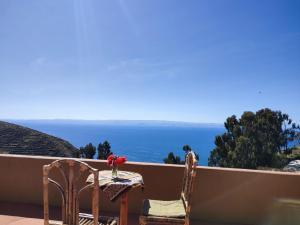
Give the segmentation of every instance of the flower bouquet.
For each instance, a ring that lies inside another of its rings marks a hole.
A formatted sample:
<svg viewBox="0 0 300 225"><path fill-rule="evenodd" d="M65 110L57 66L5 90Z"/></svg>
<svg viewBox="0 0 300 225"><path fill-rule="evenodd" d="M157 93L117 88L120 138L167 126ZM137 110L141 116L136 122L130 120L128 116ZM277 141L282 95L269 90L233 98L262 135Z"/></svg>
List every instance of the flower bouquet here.
<svg viewBox="0 0 300 225"><path fill-rule="evenodd" d="M112 178L117 178L118 166L119 165L123 164L127 161L126 157L122 156L116 156L112 154L108 156L107 160L107 164L111 167L112 167Z"/></svg>

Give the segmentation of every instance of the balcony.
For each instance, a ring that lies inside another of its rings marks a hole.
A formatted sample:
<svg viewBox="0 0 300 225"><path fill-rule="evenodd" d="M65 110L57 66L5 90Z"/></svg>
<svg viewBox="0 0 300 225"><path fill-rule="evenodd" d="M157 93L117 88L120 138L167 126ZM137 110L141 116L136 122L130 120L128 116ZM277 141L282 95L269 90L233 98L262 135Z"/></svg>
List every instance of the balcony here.
<svg viewBox="0 0 300 225"><path fill-rule="evenodd" d="M291 207L281 199L293 199L295 203L300 197L300 175L293 173L249 170L212 168L199 166L197 170L197 174L194 188L192 206L191 225L221 225L225 224L236 225L248 225L269 224L273 221L299 220L300 211L297 203ZM0 155L0 225L34 225L43 224L42 191L42 166L58 158L33 156ZM137 189L131 190L129 194L129 225L138 224L138 217L143 197L147 198L167 200L178 199L181 187L183 167L178 165L172 165L129 162L122 166L122 170L134 171L143 175L145 186L145 190ZM111 203L107 198L100 194L100 212L112 215L119 214L119 202ZM59 214L60 196L55 192L50 190L50 199L53 206L52 215L58 218ZM83 160L94 167L100 169L107 169L106 161L90 160ZM81 208L88 211L90 204L88 193L84 193L81 199Z"/></svg>

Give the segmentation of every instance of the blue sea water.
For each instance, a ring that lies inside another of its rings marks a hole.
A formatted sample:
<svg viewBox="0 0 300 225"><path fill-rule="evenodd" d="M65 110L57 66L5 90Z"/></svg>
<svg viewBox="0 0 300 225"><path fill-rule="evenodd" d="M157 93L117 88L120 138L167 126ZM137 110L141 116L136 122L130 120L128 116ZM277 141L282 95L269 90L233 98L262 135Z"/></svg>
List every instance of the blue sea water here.
<svg viewBox="0 0 300 225"><path fill-rule="evenodd" d="M184 154L182 146L186 144L190 145L194 151L198 153L200 157L199 165L207 165L210 152L214 147L214 140L215 136L223 133L225 129L220 126L212 126L204 124L200 126L181 126L169 124L168 126L157 124L150 125L130 124L132 125L114 123L114 124L80 123L75 123L33 121L10 121L66 140L78 148L92 142L95 146L107 139L111 145L114 154L126 156L129 161L152 162L157 162L161 163L168 154L171 151L183 158Z"/></svg>

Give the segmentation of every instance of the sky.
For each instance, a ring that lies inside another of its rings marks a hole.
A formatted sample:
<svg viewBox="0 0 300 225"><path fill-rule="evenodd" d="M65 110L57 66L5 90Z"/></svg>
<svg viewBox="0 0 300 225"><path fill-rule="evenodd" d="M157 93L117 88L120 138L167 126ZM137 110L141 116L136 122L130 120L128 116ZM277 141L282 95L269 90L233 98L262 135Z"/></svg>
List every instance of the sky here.
<svg viewBox="0 0 300 225"><path fill-rule="evenodd" d="M300 123L300 0L259 0L255 1L217 0L191 0L187 1L171 0L31 0L24 1L9 0L0 0L0 119L34 119L135 120L162 120L196 122L222 123L233 114L239 116L245 111L255 111L266 107L286 113L296 122Z"/></svg>

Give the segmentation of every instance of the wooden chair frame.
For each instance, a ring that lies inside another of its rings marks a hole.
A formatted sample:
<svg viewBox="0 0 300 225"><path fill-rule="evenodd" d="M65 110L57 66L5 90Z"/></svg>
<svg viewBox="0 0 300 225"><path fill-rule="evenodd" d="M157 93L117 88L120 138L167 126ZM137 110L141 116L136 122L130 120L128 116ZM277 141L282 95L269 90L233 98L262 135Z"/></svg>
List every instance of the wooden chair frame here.
<svg viewBox="0 0 300 225"><path fill-rule="evenodd" d="M189 218L191 210L192 193L193 191L194 185L194 181L196 176L196 172L197 162L195 154L191 150L186 156L186 160L184 173L183 180L183 185L181 194L181 198L184 204L186 211L186 218Z"/></svg>
<svg viewBox="0 0 300 225"><path fill-rule="evenodd" d="M63 159L61 160L57 160L48 165L43 165L43 188L44 210L44 225L49 225L49 183L53 184L59 191L61 195L62 199L62 223L69 225L79 225L79 196L82 191L89 188L92 188L92 217L94 225L98 225L99 211L99 192L98 177L99 171L93 168L87 164L78 160L68 159ZM87 172L94 175L94 181L92 184L88 184L79 189L78 184L79 179L83 172ZM63 177L64 183L63 185L52 179L49 176L50 171L56 167Z"/></svg>
<svg viewBox="0 0 300 225"><path fill-rule="evenodd" d="M190 151L192 152L187 153L183 178L183 184L181 193L180 198L182 200L185 210L186 214L184 218L159 217L153 216L143 216L145 215L140 216L139 220L141 225L152 224L158 225L179 224L189 225L189 218L191 210L192 190L193 192L194 182L196 174L197 161L194 152Z"/></svg>

